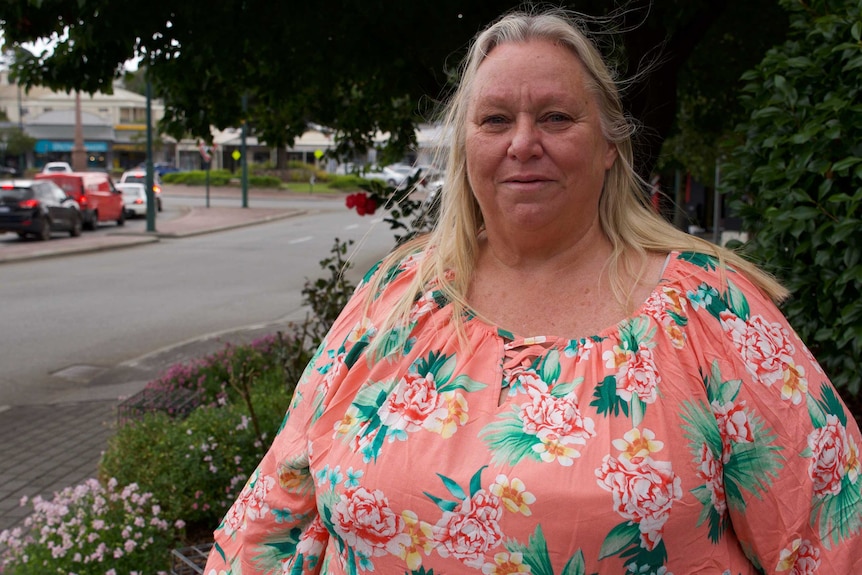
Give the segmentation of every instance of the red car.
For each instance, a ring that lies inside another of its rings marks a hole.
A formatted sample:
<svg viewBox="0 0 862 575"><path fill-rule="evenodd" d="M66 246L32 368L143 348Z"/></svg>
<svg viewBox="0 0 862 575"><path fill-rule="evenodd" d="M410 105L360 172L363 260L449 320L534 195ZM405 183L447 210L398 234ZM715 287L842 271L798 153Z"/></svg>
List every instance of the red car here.
<svg viewBox="0 0 862 575"><path fill-rule="evenodd" d="M84 223L84 229L94 230L100 222L115 221L119 227L125 224L125 214L122 195L114 185L108 174L100 172L74 172L72 173L41 173L34 176L37 180L48 179L54 182L69 196L76 200L80 207Z"/></svg>

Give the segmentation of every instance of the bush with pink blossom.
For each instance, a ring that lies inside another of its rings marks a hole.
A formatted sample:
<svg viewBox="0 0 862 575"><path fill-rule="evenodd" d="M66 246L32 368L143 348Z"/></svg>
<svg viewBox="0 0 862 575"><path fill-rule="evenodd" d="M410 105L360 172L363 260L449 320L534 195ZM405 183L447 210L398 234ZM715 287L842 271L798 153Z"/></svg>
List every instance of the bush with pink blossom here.
<svg viewBox="0 0 862 575"><path fill-rule="evenodd" d="M138 575L166 573L170 566L170 550L176 538L176 533L185 527L181 521L172 523L164 518L160 506L151 493L141 491L135 483L122 487L113 478L103 484L91 478L82 484L57 492L50 501L39 497L22 500L22 505L31 505L33 510L20 527L0 532L0 547L4 548L0 561L0 573L19 575L73 574L80 575Z"/></svg>

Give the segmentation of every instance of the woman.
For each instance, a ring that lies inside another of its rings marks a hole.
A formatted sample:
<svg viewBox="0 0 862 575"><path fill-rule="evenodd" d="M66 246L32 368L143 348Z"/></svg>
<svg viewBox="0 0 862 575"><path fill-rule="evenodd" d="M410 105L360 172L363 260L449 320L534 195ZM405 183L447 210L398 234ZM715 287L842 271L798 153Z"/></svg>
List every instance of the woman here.
<svg viewBox="0 0 862 575"><path fill-rule="evenodd" d="M440 220L434 232L396 251L366 277L305 372L280 435L219 528L206 573L648 573L659 574L850 573L862 570L859 430L817 364L772 303L786 294L775 281L733 254L679 232L652 213L633 171L630 133L613 80L596 49L562 13L514 13L493 24L475 39L446 118L452 138Z"/></svg>

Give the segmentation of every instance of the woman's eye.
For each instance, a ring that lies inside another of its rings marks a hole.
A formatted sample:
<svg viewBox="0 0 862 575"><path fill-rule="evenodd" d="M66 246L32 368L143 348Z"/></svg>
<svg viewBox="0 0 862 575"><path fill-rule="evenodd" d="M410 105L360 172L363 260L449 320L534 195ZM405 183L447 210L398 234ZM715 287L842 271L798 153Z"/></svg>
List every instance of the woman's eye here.
<svg viewBox="0 0 862 575"><path fill-rule="evenodd" d="M546 116L545 119L546 122L555 123L568 122L572 119L568 115L561 113L551 113Z"/></svg>
<svg viewBox="0 0 862 575"><path fill-rule="evenodd" d="M482 119L482 125L491 125L489 126L501 125L506 122L506 117L499 115L491 115L493 116L488 116Z"/></svg>

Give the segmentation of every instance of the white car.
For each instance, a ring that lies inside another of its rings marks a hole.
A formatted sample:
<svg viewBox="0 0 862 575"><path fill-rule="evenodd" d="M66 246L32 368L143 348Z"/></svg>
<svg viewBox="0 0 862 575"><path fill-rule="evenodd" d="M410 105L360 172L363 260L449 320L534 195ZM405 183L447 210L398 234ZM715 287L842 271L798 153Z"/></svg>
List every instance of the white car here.
<svg viewBox="0 0 862 575"><path fill-rule="evenodd" d="M397 171L387 166L377 171L367 172L361 175L362 178L370 180L376 180L383 181L388 186L398 188L404 185L408 177L407 174Z"/></svg>
<svg viewBox="0 0 862 575"><path fill-rule="evenodd" d="M116 188L121 191L123 198L123 203L125 212L128 217L136 217L138 216L145 217L147 213L147 201L145 185L140 183L117 183Z"/></svg>
<svg viewBox="0 0 862 575"><path fill-rule="evenodd" d="M49 162L45 164L42 170L43 173L73 173L74 171L69 163L65 162Z"/></svg>

